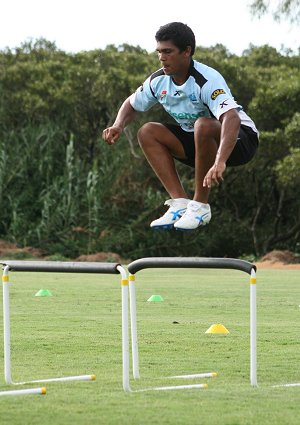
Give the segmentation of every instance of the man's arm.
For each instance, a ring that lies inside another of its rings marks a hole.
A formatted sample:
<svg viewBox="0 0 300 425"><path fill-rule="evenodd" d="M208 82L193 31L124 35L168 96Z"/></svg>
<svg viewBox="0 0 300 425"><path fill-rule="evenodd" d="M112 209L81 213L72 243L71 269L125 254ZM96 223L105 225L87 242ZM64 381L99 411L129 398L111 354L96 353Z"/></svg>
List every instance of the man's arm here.
<svg viewBox="0 0 300 425"><path fill-rule="evenodd" d="M223 114L220 118L221 125L221 129L220 144L217 153L214 164L207 173L203 181L203 187L210 187L215 184L219 184L223 179L223 174L226 168L226 162L235 146L238 137L240 126L241 121L237 111L235 109L231 109Z"/></svg>
<svg viewBox="0 0 300 425"><path fill-rule="evenodd" d="M130 98L128 97L123 103L118 112L117 116L113 125L103 130L102 137L106 142L107 144L111 145L115 143L119 138L122 132L127 125L135 118L136 112L133 108L130 103Z"/></svg>

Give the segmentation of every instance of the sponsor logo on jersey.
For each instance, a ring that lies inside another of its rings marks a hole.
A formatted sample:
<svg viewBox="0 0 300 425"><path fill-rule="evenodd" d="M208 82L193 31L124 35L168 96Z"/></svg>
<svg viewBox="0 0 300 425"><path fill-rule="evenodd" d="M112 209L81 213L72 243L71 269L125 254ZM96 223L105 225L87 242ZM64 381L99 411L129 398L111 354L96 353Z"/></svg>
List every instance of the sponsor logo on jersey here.
<svg viewBox="0 0 300 425"><path fill-rule="evenodd" d="M221 94L225 94L225 93L224 89L216 89L211 95L211 99L214 100Z"/></svg>
<svg viewBox="0 0 300 425"><path fill-rule="evenodd" d="M143 85L141 85L139 89L141 92L142 92L144 88L143 89Z"/></svg>
<svg viewBox="0 0 300 425"><path fill-rule="evenodd" d="M204 115L200 112L196 113L192 113L182 112L177 113L169 111L166 111L176 120L184 120L182 119L189 120L195 120L201 116L203 116Z"/></svg>
<svg viewBox="0 0 300 425"><path fill-rule="evenodd" d="M161 100L166 96L167 92L168 91L164 90L161 92L160 99Z"/></svg>
<svg viewBox="0 0 300 425"><path fill-rule="evenodd" d="M179 96L180 97L181 96L181 92L179 91L175 91L174 96Z"/></svg>

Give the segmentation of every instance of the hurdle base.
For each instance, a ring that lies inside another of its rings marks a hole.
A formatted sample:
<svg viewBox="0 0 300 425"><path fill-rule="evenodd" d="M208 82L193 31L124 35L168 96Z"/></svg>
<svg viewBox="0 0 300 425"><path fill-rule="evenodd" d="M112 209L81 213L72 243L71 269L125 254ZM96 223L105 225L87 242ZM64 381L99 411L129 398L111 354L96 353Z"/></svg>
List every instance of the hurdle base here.
<svg viewBox="0 0 300 425"><path fill-rule="evenodd" d="M93 375L87 375L71 376L55 378L47 378L38 380L34 380L21 382L14 382L11 384L16 385L22 385L35 383L54 382L58 382L77 381L95 381L96 379L96 375L92 374Z"/></svg>
<svg viewBox="0 0 300 425"><path fill-rule="evenodd" d="M152 387L151 387L144 389L133 391L134 392L138 392L157 391L163 391L176 390L195 389L206 389L208 388L208 384L191 384L189 385L170 386Z"/></svg>
<svg viewBox="0 0 300 425"><path fill-rule="evenodd" d="M189 384L169 386L152 387L144 388L146 389L135 390L131 390L130 386L128 385L127 389L123 388L127 392L131 392L136 393L136 392L159 391L179 390L192 389L206 389L208 388L208 384L204 383L202 384ZM202 373L183 375L177 375L168 377L165 379L186 379L209 378L214 378L218 376L218 373L214 372L204 372L206 373Z"/></svg>
<svg viewBox="0 0 300 425"><path fill-rule="evenodd" d="M168 377L170 379L188 379L205 378L213 378L218 376L218 373L216 372L204 372L206 373L191 374L183 375L179 375Z"/></svg>
<svg viewBox="0 0 300 425"><path fill-rule="evenodd" d="M289 383L285 384L273 385L273 388L286 387L300 387L300 382L296 383Z"/></svg>
<svg viewBox="0 0 300 425"><path fill-rule="evenodd" d="M9 396L28 395L34 395L32 394L45 395L46 393L46 388L44 387L40 388L34 388L28 389L14 390L0 391L0 396Z"/></svg>

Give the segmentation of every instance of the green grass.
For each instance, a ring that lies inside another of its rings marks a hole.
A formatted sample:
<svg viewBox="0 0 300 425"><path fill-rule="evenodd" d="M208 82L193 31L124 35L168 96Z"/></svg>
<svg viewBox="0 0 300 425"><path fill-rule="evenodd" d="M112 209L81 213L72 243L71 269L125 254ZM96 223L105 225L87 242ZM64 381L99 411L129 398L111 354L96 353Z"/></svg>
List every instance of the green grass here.
<svg viewBox="0 0 300 425"><path fill-rule="evenodd" d="M10 272L11 340L12 374L16 381L95 373L98 379L93 382L48 383L46 396L0 397L0 425L34 424L53 425L88 425L92 424L119 425L146 425L150 424L175 425L203 424L208 425L295 425L300 423L300 387L272 388L275 384L300 382L299 293L300 271L262 270L257 274L258 364L258 388L251 388L249 378L249 276L243 272L224 270L163 269L141 271L136 274L138 326L141 380L131 380L131 388L135 390L158 386L205 382L210 386L207 390L157 391L124 393L122 387L121 316L121 288L119 275L82 275ZM198 373L208 371L218 371L218 378L181 381L167 378L172 375ZM231 333L226 336L204 334L212 323L223 323ZM0 390L13 389L4 383L3 364L3 344L1 340ZM34 297L40 288L51 290L53 297ZM165 300L159 303L146 302L152 294L160 294ZM20 388L37 386L32 384Z"/></svg>

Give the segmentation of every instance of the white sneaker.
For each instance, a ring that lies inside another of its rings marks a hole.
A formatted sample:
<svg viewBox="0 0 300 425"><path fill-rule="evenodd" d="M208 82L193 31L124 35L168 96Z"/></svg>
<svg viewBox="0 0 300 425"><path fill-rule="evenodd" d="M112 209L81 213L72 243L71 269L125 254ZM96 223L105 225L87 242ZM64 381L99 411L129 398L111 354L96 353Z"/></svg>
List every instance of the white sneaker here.
<svg viewBox="0 0 300 425"><path fill-rule="evenodd" d="M179 220L186 211L187 205L190 201L189 199L181 198L171 199L165 201L164 205L168 205L170 207L165 214L161 217L151 222L150 227L156 229L168 229L173 228L174 224Z"/></svg>
<svg viewBox="0 0 300 425"><path fill-rule="evenodd" d="M187 206L186 212L184 214L175 224L174 227L177 230L181 230L185 231L189 230L193 230L201 226L205 225L209 223L211 218L211 210L209 204L205 204L200 202L194 201L190 201Z"/></svg>

